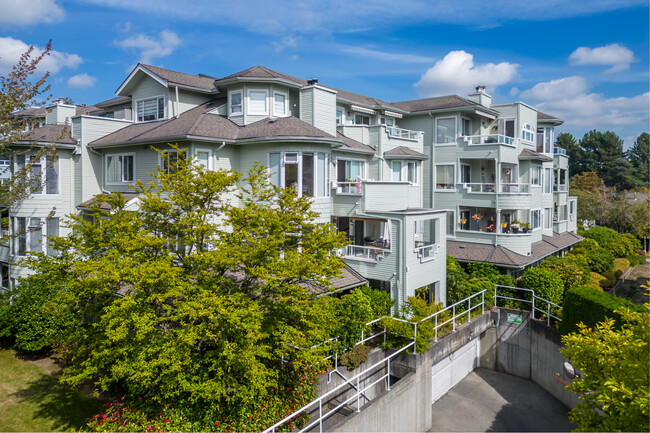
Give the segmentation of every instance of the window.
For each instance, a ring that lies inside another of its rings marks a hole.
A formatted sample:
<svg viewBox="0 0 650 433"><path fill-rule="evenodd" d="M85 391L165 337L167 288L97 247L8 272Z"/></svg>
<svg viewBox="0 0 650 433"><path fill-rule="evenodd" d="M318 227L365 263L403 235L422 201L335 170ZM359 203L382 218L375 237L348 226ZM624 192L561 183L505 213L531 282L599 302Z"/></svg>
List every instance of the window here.
<svg viewBox="0 0 650 433"><path fill-rule="evenodd" d="M164 109L165 101L164 97L158 97L136 101L137 122L141 122L152 121L164 118Z"/></svg>
<svg viewBox="0 0 650 433"><path fill-rule="evenodd" d="M354 119L354 124L359 125L370 125L370 117L366 115L359 114L355 114Z"/></svg>
<svg viewBox="0 0 650 433"><path fill-rule="evenodd" d="M0 156L0 182L5 181L3 180L11 178L11 158L8 156Z"/></svg>
<svg viewBox="0 0 650 433"><path fill-rule="evenodd" d="M161 165L164 172L171 173L177 171L178 167L179 159L179 153L175 150L169 150L163 152L161 156ZM186 158L184 151L180 158Z"/></svg>
<svg viewBox="0 0 650 433"><path fill-rule="evenodd" d="M465 136L470 136L472 135L471 130L471 119L462 117L462 135Z"/></svg>
<svg viewBox="0 0 650 433"><path fill-rule="evenodd" d="M575 219L575 201L570 201L569 203L569 207L570 219L573 220Z"/></svg>
<svg viewBox="0 0 650 433"><path fill-rule="evenodd" d="M344 121L343 116L344 118L344 112L343 108L339 107L337 107L336 112L336 124L339 125L343 125Z"/></svg>
<svg viewBox="0 0 650 433"><path fill-rule="evenodd" d="M388 126L395 126L395 121L393 118L387 117L381 117L380 120L380 124Z"/></svg>
<svg viewBox="0 0 650 433"><path fill-rule="evenodd" d="M46 194L59 194L58 176L59 170L58 162L58 158L54 158L50 156L46 156L46 174L45 178Z"/></svg>
<svg viewBox="0 0 650 433"><path fill-rule="evenodd" d="M527 123L523 126L522 131L522 140L527 143L534 144L535 132L531 125Z"/></svg>
<svg viewBox="0 0 650 433"><path fill-rule="evenodd" d="M365 162L361 160L357 160L337 159L337 182L351 182L356 181L359 179L365 179Z"/></svg>
<svg viewBox="0 0 650 433"><path fill-rule="evenodd" d="M455 144L457 135L456 128L456 117L445 117L443 118L436 118L435 124L436 134L436 144Z"/></svg>
<svg viewBox="0 0 650 433"><path fill-rule="evenodd" d="M248 114L253 115L268 115L268 105L267 107L268 92L265 90L248 90Z"/></svg>
<svg viewBox="0 0 650 433"><path fill-rule="evenodd" d="M197 149L195 156L195 160L199 165L203 166L205 170L212 170L212 164L211 151L209 150Z"/></svg>
<svg viewBox="0 0 650 433"><path fill-rule="evenodd" d="M455 186L454 179L455 179L454 172L455 165L436 165L436 183L435 190L454 190Z"/></svg>
<svg viewBox="0 0 650 433"><path fill-rule="evenodd" d="M416 161L392 161L391 166L391 181L408 181L412 185L417 185L418 181L418 167L419 163Z"/></svg>
<svg viewBox="0 0 650 433"><path fill-rule="evenodd" d="M283 117L287 116L288 111L287 106L287 97L286 93L274 92L274 110L273 114L277 117Z"/></svg>
<svg viewBox="0 0 650 433"><path fill-rule="evenodd" d="M455 236L455 212L453 211L447 211L446 214L446 221L447 237L451 237Z"/></svg>
<svg viewBox="0 0 650 433"><path fill-rule="evenodd" d="M533 165L532 167L531 165L530 177L530 181L531 185L536 186L541 186L541 167L539 166Z"/></svg>
<svg viewBox="0 0 650 433"><path fill-rule="evenodd" d="M19 256L26 256L28 251L35 252L43 252L44 242L48 236L59 236L59 218L21 217L14 217L13 220L14 237L13 242L13 254ZM47 255L55 255L57 252L52 248L48 241L46 252Z"/></svg>
<svg viewBox="0 0 650 433"><path fill-rule="evenodd" d="M42 177L42 162L41 158L31 154L29 161L31 166L30 181L33 186L33 194L42 194L43 190L42 185L43 180Z"/></svg>
<svg viewBox="0 0 650 433"><path fill-rule="evenodd" d="M229 97L230 101L229 108L230 115L239 115L243 114L243 110L242 101L243 97L241 89L240 91L232 92L229 93Z"/></svg>
<svg viewBox="0 0 650 433"><path fill-rule="evenodd" d="M515 137L515 119L499 119L497 123L498 125L498 134L513 138Z"/></svg>
<svg viewBox="0 0 650 433"><path fill-rule="evenodd" d="M541 210L537 209L538 210L531 210L531 226L532 230L541 228Z"/></svg>
<svg viewBox="0 0 650 433"><path fill-rule="evenodd" d="M552 209L550 208L544 208L544 229L548 229L552 228L552 220L553 222L552 215Z"/></svg>
<svg viewBox="0 0 650 433"><path fill-rule="evenodd" d="M410 161L406 163L407 171L407 181L411 183L412 185L416 185L418 183L417 180L417 163L413 161Z"/></svg>
<svg viewBox="0 0 650 433"><path fill-rule="evenodd" d="M131 183L134 181L134 163L135 153L129 153L127 154L118 154L106 155L106 184Z"/></svg>
<svg viewBox="0 0 650 433"><path fill-rule="evenodd" d="M0 264L1 280L2 288L6 289L10 288L9 283L10 285L9 272L9 265L7 264Z"/></svg>
<svg viewBox="0 0 650 433"><path fill-rule="evenodd" d="M290 188L296 191L299 196L311 196L324 197L328 195L327 182L328 184L327 161L327 155L323 153L288 152L286 153L269 153L269 163L270 179L273 184L279 187Z"/></svg>
<svg viewBox="0 0 650 433"><path fill-rule="evenodd" d="M58 176L59 170L59 162L58 158L50 156L43 156L19 154L15 156L15 173L25 168L26 161L29 161L30 169L27 175L31 184L33 194L59 194L59 180ZM7 179L11 175L7 173Z"/></svg>
<svg viewBox="0 0 650 433"><path fill-rule="evenodd" d="M48 242L47 243L47 255L56 255L57 251L53 247L51 244L50 237L59 236L59 218L48 218L46 224L46 230Z"/></svg>
<svg viewBox="0 0 650 433"><path fill-rule="evenodd" d="M436 247L440 240L440 219L430 219L428 220L414 222L414 250L423 261L428 260L432 260L435 256L437 248Z"/></svg>
<svg viewBox="0 0 650 433"><path fill-rule="evenodd" d="M393 161L392 164L392 181L402 181L402 177L401 162L399 161Z"/></svg>
<svg viewBox="0 0 650 433"><path fill-rule="evenodd" d="M550 168L544 168L544 175L543 179L544 187L544 194L548 194L552 193L552 186L553 176L552 169Z"/></svg>
<svg viewBox="0 0 650 433"><path fill-rule="evenodd" d="M467 164L461 164L460 167L460 182L463 183L471 183L471 166Z"/></svg>

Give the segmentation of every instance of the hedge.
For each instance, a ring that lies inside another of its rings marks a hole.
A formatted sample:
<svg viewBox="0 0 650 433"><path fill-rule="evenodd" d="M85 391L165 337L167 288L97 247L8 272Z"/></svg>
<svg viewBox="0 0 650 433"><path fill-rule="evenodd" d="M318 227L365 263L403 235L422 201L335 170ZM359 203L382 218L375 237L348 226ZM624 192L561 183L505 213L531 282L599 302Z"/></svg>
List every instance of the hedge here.
<svg viewBox="0 0 650 433"><path fill-rule="evenodd" d="M620 315L614 312L623 308L627 308L635 311L648 313L648 309L637 305L627 300L615 296L597 289L588 287L582 287L567 291L565 297L562 313L562 321L560 327L562 334L566 334L579 331L578 323L583 323L590 328L603 321L608 318L620 321ZM619 323L614 325L618 329Z"/></svg>

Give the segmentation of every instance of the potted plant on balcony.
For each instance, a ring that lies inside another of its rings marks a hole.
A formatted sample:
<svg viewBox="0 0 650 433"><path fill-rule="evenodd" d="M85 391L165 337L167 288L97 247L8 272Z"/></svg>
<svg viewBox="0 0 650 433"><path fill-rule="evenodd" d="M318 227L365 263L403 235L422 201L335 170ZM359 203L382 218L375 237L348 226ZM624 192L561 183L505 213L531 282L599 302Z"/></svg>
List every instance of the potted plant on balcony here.
<svg viewBox="0 0 650 433"><path fill-rule="evenodd" d="M521 224L521 222L517 220L515 220L510 224L510 228L512 229L513 234L518 234Z"/></svg>
<svg viewBox="0 0 650 433"><path fill-rule="evenodd" d="M523 233L527 233L529 232L531 227L530 224L530 223L525 222L527 223L522 223L522 229Z"/></svg>
<svg viewBox="0 0 650 433"><path fill-rule="evenodd" d="M486 230L489 232L494 232L495 230L495 226L494 224L490 224L486 226Z"/></svg>

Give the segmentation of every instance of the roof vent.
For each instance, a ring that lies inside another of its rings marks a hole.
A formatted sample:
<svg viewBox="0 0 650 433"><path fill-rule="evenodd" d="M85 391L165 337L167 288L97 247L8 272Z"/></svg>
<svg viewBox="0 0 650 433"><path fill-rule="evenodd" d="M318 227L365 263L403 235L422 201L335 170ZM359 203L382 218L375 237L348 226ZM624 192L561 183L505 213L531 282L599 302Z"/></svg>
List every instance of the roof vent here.
<svg viewBox="0 0 650 433"><path fill-rule="evenodd" d="M486 86L484 85L477 85L476 88L476 92L483 93L485 92Z"/></svg>
<svg viewBox="0 0 650 433"><path fill-rule="evenodd" d="M314 78L309 80L308 79L307 84L311 86L312 85L314 85L318 83L318 79Z"/></svg>
<svg viewBox="0 0 650 433"><path fill-rule="evenodd" d="M277 119L276 117L272 117L269 119L269 123L274 123L278 120Z"/></svg>

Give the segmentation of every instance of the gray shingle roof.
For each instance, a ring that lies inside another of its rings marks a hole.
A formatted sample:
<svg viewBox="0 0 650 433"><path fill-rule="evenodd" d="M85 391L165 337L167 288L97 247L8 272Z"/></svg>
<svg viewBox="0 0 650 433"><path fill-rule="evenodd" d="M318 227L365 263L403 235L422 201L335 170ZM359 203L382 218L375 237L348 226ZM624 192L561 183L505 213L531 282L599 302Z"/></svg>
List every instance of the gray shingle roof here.
<svg viewBox="0 0 650 433"><path fill-rule="evenodd" d="M559 120L561 120L553 116L546 114L542 112L538 111L537 114L537 118L540 119Z"/></svg>
<svg viewBox="0 0 650 433"><path fill-rule="evenodd" d="M156 75L170 83L207 90L211 90L214 89L213 78L205 78L205 76L193 75L174 71L162 68L144 64L139 64L143 67L147 69Z"/></svg>
<svg viewBox="0 0 650 433"><path fill-rule="evenodd" d="M415 159L424 160L430 158L424 154L404 146L400 146L396 148L384 153L384 157L388 159Z"/></svg>
<svg viewBox="0 0 650 433"><path fill-rule="evenodd" d="M239 132L236 136L237 140L270 137L303 137L326 138L336 138L331 135L295 117L285 117L272 119L267 118L240 128Z"/></svg>
<svg viewBox="0 0 650 433"><path fill-rule="evenodd" d="M457 95L446 96L429 98L392 103L396 106L402 109L412 112L436 110L457 108L471 106L476 107L476 106L480 107L481 105L477 103L461 97Z"/></svg>
<svg viewBox="0 0 650 433"><path fill-rule="evenodd" d="M519 159L540 160L544 161L548 161L552 160L552 157L550 157L541 153L536 152L529 149L524 149L519 155Z"/></svg>
<svg viewBox="0 0 650 433"><path fill-rule="evenodd" d="M79 208L91 209L96 203L99 204L99 209L104 211L108 211L112 210L112 206L107 203L104 199L105 195L103 194L98 194L92 198L76 206ZM135 193L126 192L121 194L124 198L125 202L128 202L139 195Z"/></svg>
<svg viewBox="0 0 650 433"><path fill-rule="evenodd" d="M43 117L46 115L46 108L43 106L39 107L30 107L13 113L13 116L28 117L36 116Z"/></svg>
<svg viewBox="0 0 650 433"><path fill-rule="evenodd" d="M95 107L103 108L116 106L125 104L129 104L132 102L132 98L128 96L117 96L117 97L97 103L94 104Z"/></svg>
<svg viewBox="0 0 650 433"><path fill-rule="evenodd" d="M447 253L460 261L476 261L492 263L497 266L502 266L522 268L538 261L562 249L580 242L583 238L575 233L567 232L560 235L555 233L553 236L542 236L542 240L531 245L531 255L527 256L521 255L501 246L497 246L458 241L447 241Z"/></svg>
<svg viewBox="0 0 650 433"><path fill-rule="evenodd" d="M344 151L347 150L358 152L374 154L375 152L374 148L352 139L338 132L336 137L343 141L343 147L336 150Z"/></svg>
<svg viewBox="0 0 650 433"><path fill-rule="evenodd" d="M301 85L307 85L307 81L302 79L285 74L258 65L216 80L217 85L221 81L236 78L269 78L282 79L294 82Z"/></svg>
<svg viewBox="0 0 650 433"><path fill-rule="evenodd" d="M21 139L18 141L25 142L51 143L62 144L78 144L71 136L71 129L69 125L47 125L37 128L35 128L21 135Z"/></svg>

